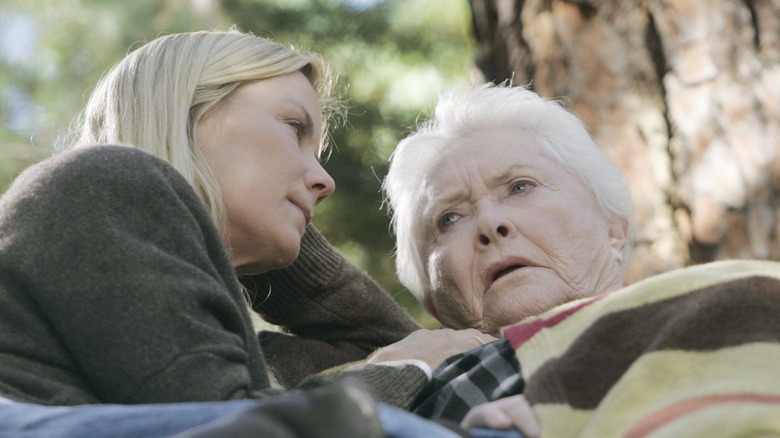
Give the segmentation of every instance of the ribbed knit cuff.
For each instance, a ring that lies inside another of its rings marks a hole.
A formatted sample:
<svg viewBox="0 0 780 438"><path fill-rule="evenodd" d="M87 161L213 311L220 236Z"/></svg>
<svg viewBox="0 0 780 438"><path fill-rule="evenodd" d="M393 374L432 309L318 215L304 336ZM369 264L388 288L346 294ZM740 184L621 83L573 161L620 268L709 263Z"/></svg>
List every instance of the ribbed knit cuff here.
<svg viewBox="0 0 780 438"><path fill-rule="evenodd" d="M307 377L298 387L304 389L323 385L333 381L356 379L362 382L372 394L376 401L392 405L404 409L409 409L413 404L421 391L430 380L423 369L413 364L398 364L394 365L368 364L362 361L342 365L327 370L319 374Z"/></svg>
<svg viewBox="0 0 780 438"><path fill-rule="evenodd" d="M404 409L409 409L422 389L428 382L428 378L425 372L417 366L411 364L391 366L366 364L362 364L348 369L342 373L342 377L355 377L364 382L376 400L385 403Z"/></svg>

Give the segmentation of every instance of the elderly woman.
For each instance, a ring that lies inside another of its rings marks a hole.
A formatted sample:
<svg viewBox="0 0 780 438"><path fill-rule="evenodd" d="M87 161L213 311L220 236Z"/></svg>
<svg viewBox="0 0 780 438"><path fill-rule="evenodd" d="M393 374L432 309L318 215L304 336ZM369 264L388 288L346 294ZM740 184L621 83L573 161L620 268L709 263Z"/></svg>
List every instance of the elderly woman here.
<svg viewBox="0 0 780 438"><path fill-rule="evenodd" d="M455 328L473 327L497 336L500 328L572 300L619 289L622 285L622 272L630 252L629 235L632 225L632 206L628 187L621 173L596 146L579 120L555 102L546 101L525 88L484 86L472 89L455 89L441 97L432 119L398 145L384 184L397 238L397 272L401 281L443 325Z"/></svg>
<svg viewBox="0 0 780 438"><path fill-rule="evenodd" d="M460 421L463 426L517 427L528 436L644 436L652 432L664 436L721 436L725 433L780 432L780 387L774 374L780 355L780 264L769 262L722 262L675 271L623 288L621 275L629 255L632 226L630 193L620 172L595 145L579 120L556 103L520 87L488 85L456 88L442 95L431 119L397 146L384 186L392 212L397 241L397 268L400 279L444 325L457 328L472 327L503 338L449 359L434 372L434 380L418 398L415 411L423 416Z"/></svg>

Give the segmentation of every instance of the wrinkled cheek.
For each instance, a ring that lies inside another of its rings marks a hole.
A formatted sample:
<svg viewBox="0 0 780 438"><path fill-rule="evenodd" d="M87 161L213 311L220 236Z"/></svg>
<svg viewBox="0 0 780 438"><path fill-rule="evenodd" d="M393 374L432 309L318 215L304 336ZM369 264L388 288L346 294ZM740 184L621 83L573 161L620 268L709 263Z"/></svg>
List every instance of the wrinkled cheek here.
<svg viewBox="0 0 780 438"><path fill-rule="evenodd" d="M497 332L502 328L516 324L528 316L528 313L522 303L512 302L500 302L485 308L485 325L487 329Z"/></svg>
<svg viewBox="0 0 780 438"><path fill-rule="evenodd" d="M456 329L470 328L475 326L475 316L470 312L458 290L453 288L437 289L434 293L434 301L437 311L437 319L446 327Z"/></svg>
<svg viewBox="0 0 780 438"><path fill-rule="evenodd" d="M429 270L430 287L433 292L433 301L436 308L437 317L442 324L450 328L465 328L474 327L481 324L481 319L473 309L474 298L460 283L451 273L459 272L457 267L449 266L443 257L432 256L429 260Z"/></svg>

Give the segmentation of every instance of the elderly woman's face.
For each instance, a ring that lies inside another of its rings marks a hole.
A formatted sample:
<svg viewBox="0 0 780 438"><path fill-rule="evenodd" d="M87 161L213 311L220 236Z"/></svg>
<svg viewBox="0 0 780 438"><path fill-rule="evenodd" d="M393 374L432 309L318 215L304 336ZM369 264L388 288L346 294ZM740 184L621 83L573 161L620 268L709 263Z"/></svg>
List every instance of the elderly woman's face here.
<svg viewBox="0 0 780 438"><path fill-rule="evenodd" d="M458 140L435 165L424 183L425 194L430 201L424 211L425 229L424 254L433 293L430 299L440 320L449 327L474 327L488 333L497 333L500 328L568 301L620 288L620 267L626 231L622 221L611 221L601 212L593 195L578 176L566 170L538 146L537 140L520 131L511 129L482 131Z"/></svg>

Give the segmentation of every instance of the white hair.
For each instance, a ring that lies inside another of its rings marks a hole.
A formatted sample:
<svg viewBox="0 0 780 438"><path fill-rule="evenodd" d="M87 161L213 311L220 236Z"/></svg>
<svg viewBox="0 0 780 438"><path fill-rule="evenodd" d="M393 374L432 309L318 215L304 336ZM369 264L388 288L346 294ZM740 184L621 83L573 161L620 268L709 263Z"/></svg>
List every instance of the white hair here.
<svg viewBox="0 0 780 438"><path fill-rule="evenodd" d="M418 129L399 143L391 157L390 167L382 187L392 218L392 225L396 238L396 270L400 281L408 289L427 307L426 299L431 293L425 262L423 214L426 200L420 190L426 177L438 160L455 141L487 128L509 128L518 130L539 140L543 151L582 179L585 185L594 195L602 211L609 217L626 220L629 240L633 232L633 208L628 185L622 173L595 144L581 121L555 101L545 99L524 87L505 84L459 85L443 93L438 100L432 117L420 125ZM630 255L631 245L626 243L623 256L625 267Z"/></svg>

